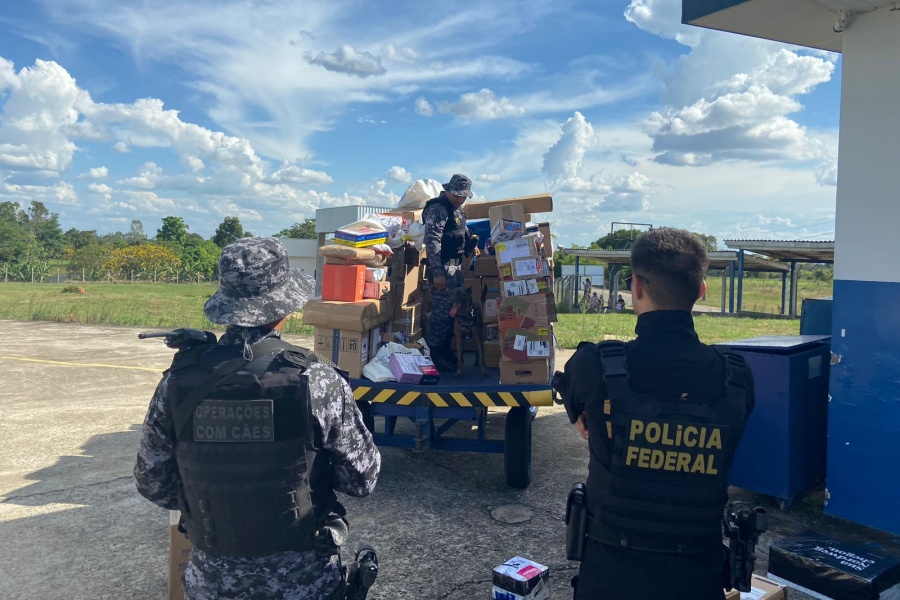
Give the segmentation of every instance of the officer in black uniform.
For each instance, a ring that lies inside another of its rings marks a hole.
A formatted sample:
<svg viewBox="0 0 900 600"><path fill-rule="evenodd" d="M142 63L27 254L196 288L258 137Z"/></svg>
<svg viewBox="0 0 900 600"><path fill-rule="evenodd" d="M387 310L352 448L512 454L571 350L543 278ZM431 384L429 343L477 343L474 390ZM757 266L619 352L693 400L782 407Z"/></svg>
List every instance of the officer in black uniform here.
<svg viewBox="0 0 900 600"><path fill-rule="evenodd" d="M229 325L222 338L181 348L157 388L145 419L134 475L139 493L162 508L182 510L182 526L194 548L184 576L186 600L331 600L345 597L339 554L349 526L335 490L354 496L365 496L375 487L381 459L343 375L309 351L280 340L284 319L302 308L314 291L315 281L300 269L291 268L283 245L274 238L244 238L224 247L219 264L219 289L204 306L210 321Z"/></svg>
<svg viewBox="0 0 900 600"><path fill-rule="evenodd" d="M428 201L423 212L425 231L424 243L426 251L427 276L431 286L432 304L426 339L435 365L440 371L455 371L458 365L451 348L452 343L454 318L451 314L453 305L452 294L453 289L465 286L462 260L475 246L467 228L465 214L461 207L472 195L470 178L460 174L454 174L449 182L443 185L444 190L439 196Z"/></svg>
<svg viewBox="0 0 900 600"><path fill-rule="evenodd" d="M582 343L555 382L572 421L589 444L588 507L588 532L580 573L576 580L575 599L673 600L722 600L724 579L721 522L727 495L729 466L754 403L753 379L743 360L736 354L723 353L700 342L694 328L691 312L694 302L706 291L707 250L697 238L685 230L662 228L640 235L631 254L632 276L628 278L634 311L638 316L635 340L627 342Z"/></svg>

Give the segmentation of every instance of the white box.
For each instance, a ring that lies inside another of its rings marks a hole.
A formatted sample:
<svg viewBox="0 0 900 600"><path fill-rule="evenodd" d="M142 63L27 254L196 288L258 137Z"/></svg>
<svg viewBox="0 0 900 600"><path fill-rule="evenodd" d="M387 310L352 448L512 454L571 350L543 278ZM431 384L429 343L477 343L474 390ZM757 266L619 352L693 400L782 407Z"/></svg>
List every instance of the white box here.
<svg viewBox="0 0 900 600"><path fill-rule="evenodd" d="M494 569L492 575L492 600L549 600L549 568L543 565L521 557L514 557Z"/></svg>

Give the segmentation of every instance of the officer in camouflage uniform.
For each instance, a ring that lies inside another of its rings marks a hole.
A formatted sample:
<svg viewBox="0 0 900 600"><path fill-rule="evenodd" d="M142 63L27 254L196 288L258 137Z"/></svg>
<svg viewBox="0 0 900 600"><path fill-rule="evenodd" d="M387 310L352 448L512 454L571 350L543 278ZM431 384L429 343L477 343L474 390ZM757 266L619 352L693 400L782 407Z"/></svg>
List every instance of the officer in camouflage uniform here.
<svg viewBox="0 0 900 600"><path fill-rule="evenodd" d="M431 199L426 203L423 213L425 232L424 240L428 279L431 284L432 305L426 340L436 367L441 371L456 371L456 361L451 348L453 335L452 290L465 285L461 261L472 244L466 224L466 217L462 207L468 198L472 197L471 180L464 175L454 174L449 183L443 185L444 190L439 197Z"/></svg>
<svg viewBox="0 0 900 600"><path fill-rule="evenodd" d="M244 238L224 248L219 264L220 286L203 309L210 321L229 325L220 341L180 350L158 386L145 419L134 475L139 493L164 509L182 510L182 526L195 547L184 575L186 599L298 600L344 598L339 551L349 529L334 491L361 497L373 491L380 468L380 456L358 410L346 380L332 367L317 361L313 353L279 340L285 317L301 309L314 292L314 280L300 269L290 268L284 246L273 238Z"/></svg>

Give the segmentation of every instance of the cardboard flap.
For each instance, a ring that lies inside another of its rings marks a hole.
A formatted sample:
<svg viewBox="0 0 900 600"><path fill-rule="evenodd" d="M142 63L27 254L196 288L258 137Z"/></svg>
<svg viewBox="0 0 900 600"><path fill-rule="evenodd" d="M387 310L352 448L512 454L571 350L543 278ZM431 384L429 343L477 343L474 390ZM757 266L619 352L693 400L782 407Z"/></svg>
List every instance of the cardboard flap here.
<svg viewBox="0 0 900 600"><path fill-rule="evenodd" d="M478 202L468 202L464 205L463 209L466 214L467 219L474 219L489 218L489 212L490 208L511 204L520 204L524 213L545 213L552 212L553 208L552 197L548 194L544 193L535 195L510 198L490 201Z"/></svg>

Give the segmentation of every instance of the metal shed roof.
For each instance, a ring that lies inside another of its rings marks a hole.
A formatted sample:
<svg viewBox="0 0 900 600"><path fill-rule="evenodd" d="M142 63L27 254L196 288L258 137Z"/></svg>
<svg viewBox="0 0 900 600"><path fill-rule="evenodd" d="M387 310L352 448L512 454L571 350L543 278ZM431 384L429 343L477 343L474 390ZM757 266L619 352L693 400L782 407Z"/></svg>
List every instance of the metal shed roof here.
<svg viewBox="0 0 900 600"><path fill-rule="evenodd" d="M774 240L724 240L725 245L729 248L751 252L771 258L786 261L795 262L834 263L834 241L796 241ZM750 255L745 255L746 262Z"/></svg>
<svg viewBox="0 0 900 600"><path fill-rule="evenodd" d="M625 265L630 264L631 250L570 249L560 247L559 251L562 255L575 256L583 258L589 258L605 262L610 265ZM773 272L786 272L790 270L789 265L770 260L763 257L750 254L744 254L744 270L750 271ZM710 262L709 269L725 269L738 260L738 251L715 251L709 253Z"/></svg>

